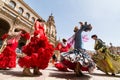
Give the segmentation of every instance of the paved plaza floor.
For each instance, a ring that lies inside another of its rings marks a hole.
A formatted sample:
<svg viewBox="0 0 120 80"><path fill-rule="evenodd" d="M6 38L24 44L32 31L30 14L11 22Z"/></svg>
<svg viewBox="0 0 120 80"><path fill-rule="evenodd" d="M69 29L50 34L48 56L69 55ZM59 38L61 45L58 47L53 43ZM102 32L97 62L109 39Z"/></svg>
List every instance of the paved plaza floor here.
<svg viewBox="0 0 120 80"><path fill-rule="evenodd" d="M120 74L118 74L115 76L113 76L107 75L102 72L98 70L95 70L93 74L91 74L91 75L86 72L82 72L85 74L81 77L76 77L76 76L73 71L67 72L62 72L57 70L53 65L49 65L48 68L44 69L46 70L42 70L40 71L44 74L40 76L27 77L22 75L22 68L20 68L17 64L17 67L13 69L9 70L0 70L0 80L120 80ZM32 72L32 69L31 70Z"/></svg>

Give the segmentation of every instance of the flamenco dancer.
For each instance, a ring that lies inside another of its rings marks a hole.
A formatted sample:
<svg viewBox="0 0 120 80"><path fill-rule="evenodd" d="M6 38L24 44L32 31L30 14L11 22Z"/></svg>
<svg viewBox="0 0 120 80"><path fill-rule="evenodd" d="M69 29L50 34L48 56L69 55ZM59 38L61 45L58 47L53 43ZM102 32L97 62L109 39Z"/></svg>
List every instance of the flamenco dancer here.
<svg viewBox="0 0 120 80"><path fill-rule="evenodd" d="M67 43L67 40L63 38L62 41L63 42L61 42L57 45L56 50L59 50L61 54L63 52L67 52L71 46L71 45Z"/></svg>
<svg viewBox="0 0 120 80"><path fill-rule="evenodd" d="M97 37L97 35L92 35L91 38L95 40L95 44L94 49L96 50L96 54L94 54L92 58L93 58L94 62L96 63L98 68L102 71L108 75L109 73L114 76L116 76L114 75L120 72L120 55L116 54L113 54L106 46L102 40Z"/></svg>
<svg viewBox="0 0 120 80"><path fill-rule="evenodd" d="M45 69L48 65L49 61L53 54L54 49L52 45L50 44L46 35L44 31L44 27L43 24L44 24L43 20L39 19L38 19L35 21L34 28L35 29L33 37L31 37L30 41L27 45L23 46L22 51L25 55L26 56L21 57L18 61L18 63L23 69L24 67L23 71L23 75L28 76L38 75L42 75L42 72L41 74L40 69ZM32 68L33 69L33 73L30 72L30 68Z"/></svg>
<svg viewBox="0 0 120 80"><path fill-rule="evenodd" d="M58 44L55 50L59 50L60 52L60 54L64 52L68 52L71 46L67 41L67 40L63 38L62 41L63 42L58 43ZM68 71L67 66L65 66L59 59L55 64L55 66L58 70L63 71Z"/></svg>
<svg viewBox="0 0 120 80"><path fill-rule="evenodd" d="M92 27L89 23L88 25L86 21L84 24L81 22L80 23L81 26L80 29L76 26L74 29L75 34L72 36L71 41L68 41L71 43L69 44L74 43L74 50L67 52L61 54L62 60L60 61L70 69L74 70L77 76L81 76L83 75L81 71L88 71L90 73L92 72L95 66L94 62L92 60L88 54L85 49L82 48L82 37L81 35L83 31L88 32L86 31L91 31Z"/></svg>
<svg viewBox="0 0 120 80"><path fill-rule="evenodd" d="M2 40L4 41L2 46L0 50L0 69L10 69L16 67L16 52L15 51L18 45L18 41L19 41L21 37L25 37L26 34L27 34L29 33L24 34L22 34L22 32L23 30L16 28L13 33L9 34L5 34L2 36ZM27 38L26 36L25 40Z"/></svg>

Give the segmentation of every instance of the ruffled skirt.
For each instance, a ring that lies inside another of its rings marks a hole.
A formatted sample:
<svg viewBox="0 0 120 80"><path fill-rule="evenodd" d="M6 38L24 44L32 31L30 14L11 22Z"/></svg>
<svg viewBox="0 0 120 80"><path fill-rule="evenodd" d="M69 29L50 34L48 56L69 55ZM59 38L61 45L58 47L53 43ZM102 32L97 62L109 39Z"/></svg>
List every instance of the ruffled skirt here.
<svg viewBox="0 0 120 80"><path fill-rule="evenodd" d="M0 68L12 68L16 67L16 55L15 51L13 51L8 45L0 55Z"/></svg>
<svg viewBox="0 0 120 80"><path fill-rule="evenodd" d="M120 72L120 55L114 54L112 54L108 52L104 53L99 53L92 56L94 57L92 57L94 61L97 65L98 68L102 71L106 73L114 73L115 74Z"/></svg>
<svg viewBox="0 0 120 80"><path fill-rule="evenodd" d="M62 53L61 54L61 63L56 63L55 67L59 69L60 70L61 70L58 64L62 64L62 66L65 66L70 69L75 70L76 64L77 63L79 62L82 67L81 68L82 71L87 71L91 69L92 71L94 67L95 69L95 65L93 61L89 56L87 53L86 54L84 50L71 50L73 51Z"/></svg>
<svg viewBox="0 0 120 80"><path fill-rule="evenodd" d="M53 54L53 47L49 45L47 48L38 48L40 49L36 52L38 53L33 53L30 55L28 55L19 59L18 62L18 63L21 67L25 67L24 66L28 68L33 67L31 68L38 67L40 69L45 69L48 65L49 61Z"/></svg>

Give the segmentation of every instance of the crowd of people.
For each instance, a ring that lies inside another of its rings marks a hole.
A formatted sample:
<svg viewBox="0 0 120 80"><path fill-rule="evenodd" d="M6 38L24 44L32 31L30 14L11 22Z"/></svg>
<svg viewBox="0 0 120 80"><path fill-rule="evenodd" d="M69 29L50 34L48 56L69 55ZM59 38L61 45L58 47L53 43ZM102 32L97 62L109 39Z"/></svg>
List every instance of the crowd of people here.
<svg viewBox="0 0 120 80"><path fill-rule="evenodd" d="M112 54L112 52L108 49L103 41L96 36L98 35L92 35L91 37L94 41L95 39L95 44L94 48L96 52L93 56L90 56L87 51L86 49L82 48L82 32L87 32L92 30L92 26L86 22L84 23L79 21L80 27L76 26L74 28L74 34L68 39L63 38L61 43L60 41L55 48L51 43L50 45L50 43L44 29L44 21L40 19L37 19L34 24L34 31L33 35L30 35L30 33L24 32L24 30L17 28L14 29L13 32L9 33L5 33L0 39L1 41L0 46L1 44L0 53L0 69L4 70L6 69L8 70L16 67L16 61L17 53L18 51L21 55L18 60L18 64L22 69L23 67L23 75L28 76L41 75L43 74L39 71L42 69L43 70L47 68L49 64L49 62L51 58L53 59L53 63L58 70L62 71L66 71L73 70L77 76L81 76L83 75L82 71L87 71L91 74L92 74L96 66L100 70L104 72L108 75L110 74L113 75L119 73L120 69L120 56L116 54ZM27 44L21 44L21 48L19 49L17 48L18 46L19 41L21 37L25 38L27 40ZM57 55L53 53L56 50L60 52L60 54L59 58L55 56ZM33 73L29 70L32 69L33 69Z"/></svg>

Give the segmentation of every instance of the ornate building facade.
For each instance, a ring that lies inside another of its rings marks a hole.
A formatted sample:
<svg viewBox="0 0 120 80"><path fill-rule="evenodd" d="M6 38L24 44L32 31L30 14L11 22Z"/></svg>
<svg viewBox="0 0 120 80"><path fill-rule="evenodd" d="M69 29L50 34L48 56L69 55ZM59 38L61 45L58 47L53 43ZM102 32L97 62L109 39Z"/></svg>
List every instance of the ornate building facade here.
<svg viewBox="0 0 120 80"><path fill-rule="evenodd" d="M109 47L108 45L108 47L109 49L112 54L119 54L120 56L120 46L113 46L111 42Z"/></svg>
<svg viewBox="0 0 120 80"><path fill-rule="evenodd" d="M34 25L34 21L39 18L42 19L42 17L40 16L30 7L22 0L0 0L0 37L5 33L10 33L16 28L20 28L25 30L25 32L28 32L32 34L34 30L34 28L32 26ZM45 29L45 30L50 41L53 45L55 45L56 39L56 28L54 18L51 14L48 19L45 23L44 25ZM25 41L21 39L20 42L26 43L25 42Z"/></svg>

